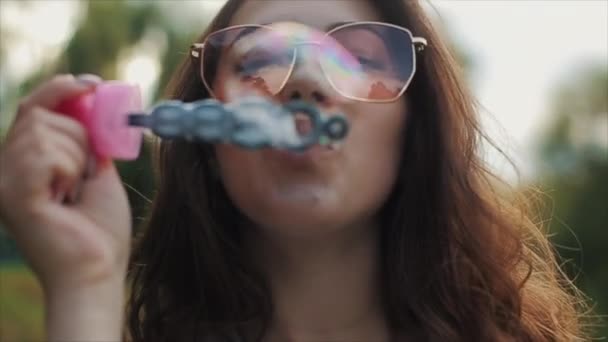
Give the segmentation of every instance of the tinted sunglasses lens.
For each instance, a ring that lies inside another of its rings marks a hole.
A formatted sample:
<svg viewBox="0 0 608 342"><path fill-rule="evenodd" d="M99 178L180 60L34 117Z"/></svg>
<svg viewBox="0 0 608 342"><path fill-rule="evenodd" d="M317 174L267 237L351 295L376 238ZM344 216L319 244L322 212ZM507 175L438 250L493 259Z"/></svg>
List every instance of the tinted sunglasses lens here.
<svg viewBox="0 0 608 342"><path fill-rule="evenodd" d="M397 98L405 88L413 76L414 70L414 50L411 36L408 31L395 27L380 24L368 23L359 23L339 28L331 33L330 37L337 42L345 51L332 50L331 46L336 44L329 44L330 48L328 54L344 56L337 58L325 58L324 65L326 75L339 92L347 96L360 99L371 100L392 100Z"/></svg>
<svg viewBox="0 0 608 342"><path fill-rule="evenodd" d="M294 55L293 48L290 48L286 38L274 30L256 26L249 27L237 27L214 33L206 40L203 52L202 76L208 87L212 88L219 99L227 99L237 95L241 96L248 93L260 95L276 95L287 79L293 63Z"/></svg>

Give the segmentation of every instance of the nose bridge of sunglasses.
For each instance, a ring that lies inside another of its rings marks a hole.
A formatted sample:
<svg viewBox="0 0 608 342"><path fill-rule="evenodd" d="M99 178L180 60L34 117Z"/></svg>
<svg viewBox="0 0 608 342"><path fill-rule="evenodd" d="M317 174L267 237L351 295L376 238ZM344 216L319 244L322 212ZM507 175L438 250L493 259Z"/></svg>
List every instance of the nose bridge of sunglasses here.
<svg viewBox="0 0 608 342"><path fill-rule="evenodd" d="M333 88L326 75L322 59L327 58L322 50L322 46L317 42L303 42L294 46L295 58L293 69L285 83L284 89L288 91L300 88L307 88L306 90L300 89L298 91L309 91L322 94L331 98L338 102L342 102L338 92Z"/></svg>
<svg viewBox="0 0 608 342"><path fill-rule="evenodd" d="M319 64L324 57L323 55L321 42L315 41L307 41L305 42L299 42L291 47L295 50L295 60L296 66L304 65L309 64Z"/></svg>

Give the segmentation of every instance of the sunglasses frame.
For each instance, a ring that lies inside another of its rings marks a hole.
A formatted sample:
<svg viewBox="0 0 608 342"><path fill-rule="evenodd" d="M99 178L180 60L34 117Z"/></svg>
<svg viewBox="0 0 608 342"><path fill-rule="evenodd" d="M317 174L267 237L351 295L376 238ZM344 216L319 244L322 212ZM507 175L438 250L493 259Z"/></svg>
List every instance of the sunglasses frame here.
<svg viewBox="0 0 608 342"><path fill-rule="evenodd" d="M325 69L324 63L319 63L325 78L335 91L346 98L358 101L370 103L385 103L394 102L402 96L409 86L416 72L416 53L424 50L428 46L426 38L414 36L409 29L396 25L388 23L373 21L359 21L357 22L352 22L340 25L326 32L323 36L328 38L332 34L342 29L359 25L366 25L370 24L393 28L406 33L410 37L412 48L412 72L400 91L395 97L388 99L370 99L353 96L343 93L332 81ZM206 81L203 73L204 59L204 48L210 38L217 34L230 30L252 27L277 30L267 25L253 24L246 24L227 27L213 32L206 37L203 43L193 43L190 48L190 56L194 59L199 59L198 63L199 75L204 85L211 96L216 98L211 86ZM294 51L290 68L282 84L273 95L279 94L284 88L290 78L291 78L297 56L297 45L321 45L321 42L307 41L298 44L293 47Z"/></svg>

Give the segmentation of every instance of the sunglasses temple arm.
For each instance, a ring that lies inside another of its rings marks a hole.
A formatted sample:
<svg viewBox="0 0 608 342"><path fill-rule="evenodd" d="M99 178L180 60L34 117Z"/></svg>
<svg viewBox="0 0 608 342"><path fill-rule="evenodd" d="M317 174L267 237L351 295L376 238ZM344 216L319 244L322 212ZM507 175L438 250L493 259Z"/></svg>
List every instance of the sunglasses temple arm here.
<svg viewBox="0 0 608 342"><path fill-rule="evenodd" d="M200 58L201 53L204 48L204 43L195 43L191 45L190 52L191 56L196 58Z"/></svg>
<svg viewBox="0 0 608 342"><path fill-rule="evenodd" d="M416 49L416 51L421 51L425 49L428 45L427 40L421 37L413 37L412 39L412 43Z"/></svg>
<svg viewBox="0 0 608 342"><path fill-rule="evenodd" d="M417 51L421 51L425 49L428 45L427 41L425 38L419 37L413 37L412 40L413 45L415 46Z"/></svg>

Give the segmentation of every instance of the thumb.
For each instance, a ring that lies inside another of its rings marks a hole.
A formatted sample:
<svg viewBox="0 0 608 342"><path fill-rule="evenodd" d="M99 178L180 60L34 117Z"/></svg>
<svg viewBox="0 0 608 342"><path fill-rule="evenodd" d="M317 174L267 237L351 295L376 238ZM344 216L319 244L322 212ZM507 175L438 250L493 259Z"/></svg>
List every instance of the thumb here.
<svg viewBox="0 0 608 342"><path fill-rule="evenodd" d="M124 188L117 170L111 159L103 159L97 161L91 168L95 168L94 172L89 172L88 177L82 186L79 200L75 206L80 209L97 222L108 222L118 218L114 216L115 211L126 211L120 206L129 206Z"/></svg>

